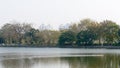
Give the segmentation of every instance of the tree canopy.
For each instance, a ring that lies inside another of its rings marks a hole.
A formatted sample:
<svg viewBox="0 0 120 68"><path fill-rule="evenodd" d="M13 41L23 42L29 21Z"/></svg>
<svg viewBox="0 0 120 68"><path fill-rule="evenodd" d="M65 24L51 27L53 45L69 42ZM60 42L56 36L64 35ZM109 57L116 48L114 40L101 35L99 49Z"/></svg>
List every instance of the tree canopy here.
<svg viewBox="0 0 120 68"><path fill-rule="evenodd" d="M46 46L55 46L59 45L64 46L68 45L71 46L76 45L74 46L85 45L115 45L113 44L119 45L120 43L120 25L117 24L117 23L110 20L105 20L101 22L99 22L89 19L84 19L82 20L78 21L80 22L65 24L66 25L61 25L59 30L53 30L51 26L49 25L40 24L40 27L37 29L33 27L32 26L31 24L23 23L22 24L18 22L8 23L4 25L0 28L0 44L10 44L19 45L17 44L24 45L29 45Z"/></svg>
<svg viewBox="0 0 120 68"><path fill-rule="evenodd" d="M67 31L65 32L64 32L60 35L59 40L59 45L73 45L76 40L75 33L71 31Z"/></svg>

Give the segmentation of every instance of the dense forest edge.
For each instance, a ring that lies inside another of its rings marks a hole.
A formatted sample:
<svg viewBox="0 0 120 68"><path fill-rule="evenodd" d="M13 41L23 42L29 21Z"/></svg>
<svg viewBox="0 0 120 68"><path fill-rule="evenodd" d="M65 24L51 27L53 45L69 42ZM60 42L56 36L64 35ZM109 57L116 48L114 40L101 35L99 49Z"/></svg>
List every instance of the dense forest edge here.
<svg viewBox="0 0 120 68"><path fill-rule="evenodd" d="M80 20L80 22L72 23L61 25L60 24L59 30L56 30L52 29L50 25L48 25L40 24L39 28L37 29L33 27L32 26L31 24L23 23L22 24L14 21L15 22L5 24L1 27L0 32L0 46L3 47L24 47L44 47L69 47L73 48L82 47L97 48L101 47L104 48L111 47L111 48L115 46L116 47L120 48L119 43L120 45L120 25L117 24L117 23L110 20L105 20L101 22L99 22L89 19L82 19L84 20Z"/></svg>

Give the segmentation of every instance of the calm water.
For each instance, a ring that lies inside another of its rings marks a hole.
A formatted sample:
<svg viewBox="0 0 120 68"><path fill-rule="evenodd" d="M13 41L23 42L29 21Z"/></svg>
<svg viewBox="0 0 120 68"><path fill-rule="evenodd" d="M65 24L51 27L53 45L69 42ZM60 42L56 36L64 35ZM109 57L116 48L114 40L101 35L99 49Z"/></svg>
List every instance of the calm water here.
<svg viewBox="0 0 120 68"><path fill-rule="evenodd" d="M120 50L118 49L78 49L62 48L0 48L0 68L120 68Z"/></svg>

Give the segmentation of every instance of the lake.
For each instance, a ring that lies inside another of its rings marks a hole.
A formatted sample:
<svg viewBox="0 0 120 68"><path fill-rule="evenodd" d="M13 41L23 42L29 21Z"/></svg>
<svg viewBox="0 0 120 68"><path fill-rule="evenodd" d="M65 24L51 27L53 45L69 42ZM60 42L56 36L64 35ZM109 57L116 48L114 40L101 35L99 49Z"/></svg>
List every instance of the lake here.
<svg viewBox="0 0 120 68"><path fill-rule="evenodd" d="M20 47L22 48L16 47L17 48L12 47L8 48L10 47L1 47L0 50L0 68L120 68L120 50L118 49L86 49L72 48L74 49L70 48L28 48Z"/></svg>

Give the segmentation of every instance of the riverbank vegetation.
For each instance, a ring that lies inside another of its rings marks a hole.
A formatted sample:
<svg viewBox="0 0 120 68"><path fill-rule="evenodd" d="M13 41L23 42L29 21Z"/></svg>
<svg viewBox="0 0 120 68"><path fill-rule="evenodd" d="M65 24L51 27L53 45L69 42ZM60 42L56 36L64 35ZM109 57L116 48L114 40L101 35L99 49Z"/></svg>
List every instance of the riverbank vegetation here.
<svg viewBox="0 0 120 68"><path fill-rule="evenodd" d="M115 46L119 45L120 41L120 25L117 24L117 23L110 20L105 20L101 22L99 22L89 19L84 19L79 22L65 25L61 25L59 28L59 30L54 30L49 27L51 26L47 26L42 24L38 29L34 28L33 28L31 24L27 24L25 23L21 24L16 22L10 23L8 23L2 26L0 30L0 44L3 45L17 45L15 46L23 45L27 45L44 46L76 46L89 46L94 45L92 46L99 45L101 46L106 45L115 45Z"/></svg>

